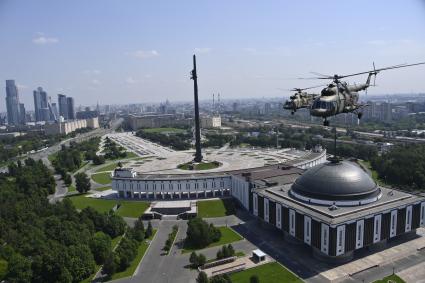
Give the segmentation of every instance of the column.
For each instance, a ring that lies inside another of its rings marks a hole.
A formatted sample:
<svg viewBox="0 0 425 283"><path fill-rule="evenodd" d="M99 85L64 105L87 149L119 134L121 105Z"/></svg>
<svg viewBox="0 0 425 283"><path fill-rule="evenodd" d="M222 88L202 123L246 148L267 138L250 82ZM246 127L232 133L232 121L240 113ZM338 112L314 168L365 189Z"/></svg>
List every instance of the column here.
<svg viewBox="0 0 425 283"><path fill-rule="evenodd" d="M169 193L172 194L170 196L172 200L173 198L174 192Z"/></svg>
<svg viewBox="0 0 425 283"><path fill-rule="evenodd" d="M212 194L214 198L215 196L215 190L212 190Z"/></svg>

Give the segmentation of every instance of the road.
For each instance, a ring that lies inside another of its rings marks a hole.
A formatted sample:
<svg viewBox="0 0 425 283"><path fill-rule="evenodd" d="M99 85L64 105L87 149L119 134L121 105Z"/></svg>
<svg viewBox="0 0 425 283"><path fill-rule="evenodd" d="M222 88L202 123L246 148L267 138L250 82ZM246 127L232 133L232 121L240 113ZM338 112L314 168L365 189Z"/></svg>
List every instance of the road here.
<svg viewBox="0 0 425 283"><path fill-rule="evenodd" d="M171 282L184 283L195 283L198 272L188 268L190 253L182 254L183 242L186 236L187 225L187 221L183 220L162 220L157 224L158 229L149 249L135 272L134 276L112 281L115 283L127 283L131 282L148 283L154 282L157 283L167 283ZM174 225L179 225L179 230L175 242L169 254L165 255L162 249ZM206 219L211 223L218 225L235 225L241 220L234 216L229 216L220 218ZM243 240L232 244L236 251L242 251L247 255L256 247L246 240ZM209 259L215 258L217 253L221 246L204 249L200 251Z"/></svg>

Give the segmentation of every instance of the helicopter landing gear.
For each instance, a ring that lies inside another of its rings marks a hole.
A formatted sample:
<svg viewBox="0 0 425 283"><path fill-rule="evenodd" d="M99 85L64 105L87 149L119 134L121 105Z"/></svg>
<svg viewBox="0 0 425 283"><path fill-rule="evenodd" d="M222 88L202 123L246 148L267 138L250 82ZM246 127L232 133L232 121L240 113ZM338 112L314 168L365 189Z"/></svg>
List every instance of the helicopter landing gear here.
<svg viewBox="0 0 425 283"><path fill-rule="evenodd" d="M325 126L329 126L329 122L326 118L323 122L324 127Z"/></svg>

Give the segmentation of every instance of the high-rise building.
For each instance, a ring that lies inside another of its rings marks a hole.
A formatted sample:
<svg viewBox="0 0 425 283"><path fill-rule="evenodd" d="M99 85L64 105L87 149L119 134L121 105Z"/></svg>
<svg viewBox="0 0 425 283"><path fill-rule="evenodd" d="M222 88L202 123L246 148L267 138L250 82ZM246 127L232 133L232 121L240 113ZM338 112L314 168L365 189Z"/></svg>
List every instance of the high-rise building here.
<svg viewBox="0 0 425 283"><path fill-rule="evenodd" d="M52 103L51 106L53 114L55 117L55 121L60 121L60 117L59 119L60 116L58 110L57 104L56 103Z"/></svg>
<svg viewBox="0 0 425 283"><path fill-rule="evenodd" d="M47 102L47 93L41 88L43 87L38 87L37 90L33 90L35 115L36 121L46 121L46 109L48 109Z"/></svg>
<svg viewBox="0 0 425 283"><path fill-rule="evenodd" d="M26 122L26 111L25 107L23 103L20 103L19 106L19 121L21 124L25 124Z"/></svg>
<svg viewBox="0 0 425 283"><path fill-rule="evenodd" d="M58 94L59 113L59 115L63 117L65 120L69 119L68 114L67 98L66 96L62 94Z"/></svg>
<svg viewBox="0 0 425 283"><path fill-rule="evenodd" d="M74 102L74 98L72 97L67 97L67 107L68 119L73 120L76 118L75 115Z"/></svg>
<svg viewBox="0 0 425 283"><path fill-rule="evenodd" d="M19 107L19 96L17 87L14 80L6 80L6 100L7 114L8 124L13 125L19 124L20 122Z"/></svg>
<svg viewBox="0 0 425 283"><path fill-rule="evenodd" d="M33 93L34 99L34 107L35 111L36 121L48 121L57 120L57 117L55 115L50 101L51 99L47 94L42 88L43 87L38 87L36 91L35 89Z"/></svg>

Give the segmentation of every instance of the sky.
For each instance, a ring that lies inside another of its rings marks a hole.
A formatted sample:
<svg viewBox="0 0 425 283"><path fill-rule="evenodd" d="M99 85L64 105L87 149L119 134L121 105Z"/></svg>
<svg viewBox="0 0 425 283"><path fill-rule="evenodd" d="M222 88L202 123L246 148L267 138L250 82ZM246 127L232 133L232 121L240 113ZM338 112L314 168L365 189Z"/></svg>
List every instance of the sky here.
<svg viewBox="0 0 425 283"><path fill-rule="evenodd" d="M5 79L14 79L19 87L20 99L28 109L34 109L32 91L39 86L43 87L55 102L59 93L75 97L76 105L144 103L164 101L190 101L193 96L193 84L190 78L193 54L197 55L199 94L201 100L212 99L212 93L220 93L222 99L274 97L287 96L290 92L279 90L297 87L306 87L322 83L315 80L297 80L296 77L310 77L312 71L327 74L345 74L370 70L374 61L377 68L395 64L425 62L425 0L412 0L290 1L236 1L212 0L208 1L76 0L41 0L35 1L13 0L0 0L0 94L5 98ZM425 65L383 72L377 76L376 87L370 89L368 94L425 92ZM349 82L364 82L366 76L351 77ZM0 98L0 111L5 110L5 100Z"/></svg>

